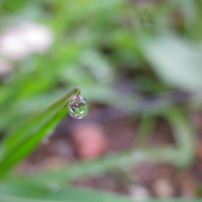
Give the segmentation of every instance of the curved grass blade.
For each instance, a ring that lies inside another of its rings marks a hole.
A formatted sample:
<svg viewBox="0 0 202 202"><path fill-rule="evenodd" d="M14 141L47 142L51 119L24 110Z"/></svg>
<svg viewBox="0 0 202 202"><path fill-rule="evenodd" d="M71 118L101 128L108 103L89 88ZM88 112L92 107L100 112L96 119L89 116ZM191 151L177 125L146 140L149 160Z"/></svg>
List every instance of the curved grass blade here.
<svg viewBox="0 0 202 202"><path fill-rule="evenodd" d="M117 167L124 168L149 162L155 163L162 162L171 164L179 168L185 168L193 159L195 140L194 142L195 132L188 119L180 109L173 107L166 111L164 115L168 121L170 125L174 135L176 142L176 146L169 146L156 148L152 148L134 149L130 151L112 155L96 160L92 162L80 162L55 172L46 172L39 176L29 177L29 180L34 181L32 182L43 184L44 186L52 183L56 183L63 184L64 182L71 181L80 177L86 177L101 173L117 168Z"/></svg>
<svg viewBox="0 0 202 202"><path fill-rule="evenodd" d="M1 199L10 199L9 202L34 202L32 201L41 202L95 202L133 202L130 199L122 195L103 192L95 190L68 187L62 188L59 187L55 189L53 188L49 188L39 187L29 183L25 183L25 184L20 181L15 181L14 183L12 182L7 182L0 184L0 201L4 201Z"/></svg>

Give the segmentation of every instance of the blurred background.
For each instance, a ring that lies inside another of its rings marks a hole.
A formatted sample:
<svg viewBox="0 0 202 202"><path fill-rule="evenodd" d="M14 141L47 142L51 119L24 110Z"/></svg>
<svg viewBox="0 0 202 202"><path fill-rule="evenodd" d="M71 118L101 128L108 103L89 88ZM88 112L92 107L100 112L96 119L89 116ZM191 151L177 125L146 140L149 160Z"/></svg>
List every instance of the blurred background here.
<svg viewBox="0 0 202 202"><path fill-rule="evenodd" d="M28 1L24 0L0 0L0 132L1 142L17 127L35 114L40 112L76 86L80 86L82 94L88 101L90 108L88 116L80 121L67 116L55 129L51 129L48 134L32 153L14 167L11 174L13 180L20 177L28 179L46 173L51 173L51 187L57 190L60 184L71 187L98 190L125 195L132 200L149 200L153 198L165 199L170 198L200 198L202 194L202 42L202 0L179 0L175 1L163 0L110 0L106 1L92 0L79 0L75 1L59 0Z"/></svg>

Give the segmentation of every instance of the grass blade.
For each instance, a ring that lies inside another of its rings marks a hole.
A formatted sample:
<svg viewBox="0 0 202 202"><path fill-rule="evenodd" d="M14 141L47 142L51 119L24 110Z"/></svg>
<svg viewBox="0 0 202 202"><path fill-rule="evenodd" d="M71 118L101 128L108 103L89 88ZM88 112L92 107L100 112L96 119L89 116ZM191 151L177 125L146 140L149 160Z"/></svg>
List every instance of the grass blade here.
<svg viewBox="0 0 202 202"><path fill-rule="evenodd" d="M0 178L4 176L13 166L29 154L40 142L64 117L67 113L66 104L68 99L75 93L80 92L80 88L75 88L66 95L58 100L45 110L36 116L26 124L21 127L14 133L10 135L3 141L1 158L0 165L1 169L0 170Z"/></svg>

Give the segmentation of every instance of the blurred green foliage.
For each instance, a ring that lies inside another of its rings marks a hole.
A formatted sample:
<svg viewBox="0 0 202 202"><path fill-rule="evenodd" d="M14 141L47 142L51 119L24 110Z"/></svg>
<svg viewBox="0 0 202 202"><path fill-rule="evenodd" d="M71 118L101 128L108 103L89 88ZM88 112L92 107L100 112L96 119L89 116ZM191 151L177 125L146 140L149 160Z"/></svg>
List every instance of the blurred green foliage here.
<svg viewBox="0 0 202 202"><path fill-rule="evenodd" d="M54 43L49 52L42 54L34 54L22 61L15 62L15 70L0 87L0 126L1 130L7 130L21 121L48 105L60 95L65 94L66 90L78 85L83 87L84 92L91 102L96 102L108 104L124 102L123 97L116 93L114 88L120 80L127 79L129 84L129 88L136 88L142 93L149 95L167 91L173 88L182 89L192 89L201 86L200 76L201 72L200 43L201 34L200 11L201 1L165 1L161 3L139 4L132 1L113 0L105 2L94 0L73 2L59 0L61 1L13 1L2 1L0 22L2 31L7 28L15 26L24 21L38 22L47 25L54 33ZM129 71L131 76L127 77Z"/></svg>
<svg viewBox="0 0 202 202"><path fill-rule="evenodd" d="M20 160L30 153L47 133L56 126L51 122L58 123L64 115L62 111L59 117L54 115L39 122L31 122L27 130L26 124L23 136L20 130L16 130L17 126L51 104L60 96L66 94L68 90L78 85L82 87L83 95L92 103L100 103L119 108L128 113L136 115L139 105L145 95L157 95L165 92L184 91L191 93L199 92L202 85L202 61L201 57L202 51L202 26L201 22L202 14L202 0L182 0L172 1L166 0L158 2L119 0L102 1L98 0L79 0L75 1L57 0L32 1L18 0L14 1L4 0L0 2L0 29L2 33L7 29L17 26L23 22L34 22L42 24L50 28L54 36L54 42L48 52L41 54L33 54L23 60L17 61L10 61L14 67L12 72L5 76L1 76L0 95L0 127L2 134L12 134L2 143L1 164L0 173L2 177ZM89 175L93 173L103 172L116 166L122 157L127 165L149 161L159 162L163 161L168 162L180 167L184 167L190 164L194 155L194 132L184 111L184 106L179 106L175 108L168 108L169 104L165 101L150 107L145 106L145 110L140 112L138 116L150 114L151 118L142 118L142 129L138 132L147 138L147 134L152 130L153 115L160 109L160 113L170 124L177 142L176 148L165 148L165 150L145 150L131 151L109 158L90 163L82 163L55 174L49 174L36 178L36 182L47 184L55 181L59 183L65 179ZM26 136L32 146L19 150L16 158L12 156L13 149L18 150L19 145L23 142ZM124 96L117 90L116 85L124 83L131 93ZM85 196L74 200L70 197L69 201L96 201ZM8 139L17 138L14 147L6 147ZM34 134L38 134L39 140L32 139ZM105 199L99 201L114 201L112 199ZM201 103L200 95L196 102ZM144 131L145 124L150 128ZM12 201L8 198L1 201ZM59 105L57 109L61 109L62 105ZM141 144L146 140L142 139ZM96 197L100 198L99 193ZM119 201L116 197L114 200ZM42 130L46 126L46 130Z"/></svg>

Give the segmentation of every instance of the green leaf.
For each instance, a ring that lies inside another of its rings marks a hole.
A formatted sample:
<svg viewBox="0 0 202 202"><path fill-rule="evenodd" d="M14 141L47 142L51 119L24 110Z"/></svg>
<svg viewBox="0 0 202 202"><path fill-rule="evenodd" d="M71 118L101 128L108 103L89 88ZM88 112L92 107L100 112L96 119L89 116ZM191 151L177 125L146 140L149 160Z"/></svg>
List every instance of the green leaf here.
<svg viewBox="0 0 202 202"><path fill-rule="evenodd" d="M79 88L75 88L64 96L58 100L45 110L17 129L6 138L3 142L1 146L0 177L2 177L17 163L29 154L30 154L33 149L39 144L41 140L49 134L51 130L55 128L55 127L64 117L67 113L66 104L68 99L74 94L79 92L80 90Z"/></svg>
<svg viewBox="0 0 202 202"><path fill-rule="evenodd" d="M194 90L202 87L202 68L201 47L186 40L178 37L174 35L166 35L150 39L146 39L143 43L143 49L145 56L151 64L156 73L163 81L171 86L177 87L183 89Z"/></svg>

